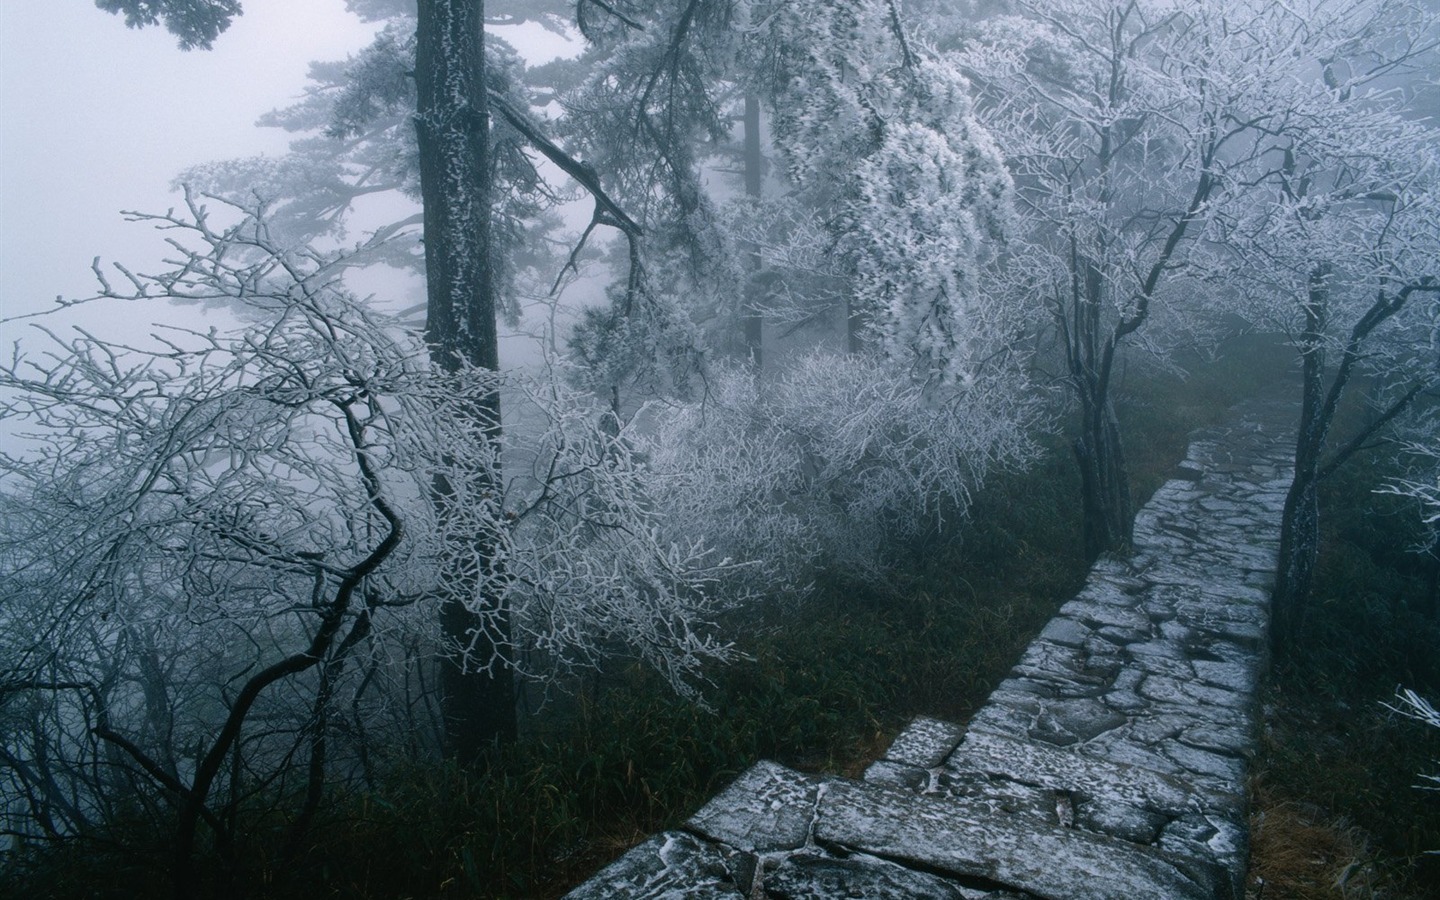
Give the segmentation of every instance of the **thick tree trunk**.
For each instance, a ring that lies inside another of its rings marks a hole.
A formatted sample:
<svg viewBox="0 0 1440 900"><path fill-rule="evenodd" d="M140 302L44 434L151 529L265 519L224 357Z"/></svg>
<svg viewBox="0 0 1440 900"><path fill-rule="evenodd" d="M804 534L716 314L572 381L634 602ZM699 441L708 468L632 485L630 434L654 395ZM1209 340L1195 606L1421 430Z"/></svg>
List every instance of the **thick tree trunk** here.
<svg viewBox="0 0 1440 900"><path fill-rule="evenodd" d="M489 263L491 196L489 154L489 107L484 78L483 0L420 0L418 11L416 61L417 117L427 285L427 337L436 365L450 372L462 365L499 369L494 290ZM449 598L440 610L441 631L453 647L471 647L469 654L452 653L444 662L441 676L447 751L463 762L472 762L490 745L516 736L514 677L508 662L510 637L509 610L497 599L482 594L483 577L495 553L481 545L473 555L481 568L446 572L452 597L470 597L469 603ZM477 401L473 413L493 440L498 439L501 420L498 392ZM435 485L442 507L451 493L442 478Z"/></svg>

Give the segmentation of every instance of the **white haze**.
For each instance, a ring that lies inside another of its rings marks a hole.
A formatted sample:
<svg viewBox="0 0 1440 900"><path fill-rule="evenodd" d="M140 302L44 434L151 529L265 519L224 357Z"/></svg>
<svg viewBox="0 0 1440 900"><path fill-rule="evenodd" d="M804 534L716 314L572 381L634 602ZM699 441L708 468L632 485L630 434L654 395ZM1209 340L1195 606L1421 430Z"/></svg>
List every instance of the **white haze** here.
<svg viewBox="0 0 1440 900"><path fill-rule="evenodd" d="M121 262L140 272L161 271L165 248L161 236L149 227L125 222L120 211L162 212L183 202L170 186L181 169L209 160L285 153L291 134L253 124L264 112L290 104L303 93L310 61L341 59L367 45L377 29L347 13L342 0L246 0L243 13L209 50L180 51L173 36L159 27L127 30L122 19L97 9L90 0L4 0L0 5L0 274L0 321L0 347L34 340L36 319L16 319L54 306L56 297L83 297L94 293L91 261ZM220 315L186 307L138 312L113 304L94 304L40 321L52 329L75 325L128 340L144 339L158 313L204 327L225 321ZM503 31L534 62L577 51L579 46L532 25ZM413 297L424 289L401 278L382 278L365 290L405 292Z"/></svg>

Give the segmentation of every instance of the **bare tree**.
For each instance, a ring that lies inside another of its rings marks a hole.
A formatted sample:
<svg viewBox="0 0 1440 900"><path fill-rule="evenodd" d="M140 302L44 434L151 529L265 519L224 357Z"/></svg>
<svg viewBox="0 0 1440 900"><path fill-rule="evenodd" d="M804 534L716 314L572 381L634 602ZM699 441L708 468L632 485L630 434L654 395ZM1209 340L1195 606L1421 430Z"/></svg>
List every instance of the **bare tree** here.
<svg viewBox="0 0 1440 900"><path fill-rule="evenodd" d="M977 86L979 117L994 134L1016 180L1022 223L1010 247L996 290L1022 292L1048 310L1063 356L1063 378L1079 408L1078 432L1073 447L1081 475L1086 552L1090 555L1129 547L1134 512L1121 432L1113 401L1118 355L1152 319L1156 306L1172 300L1230 169L1246 154L1247 123L1233 117L1226 92L1213 89L1204 72L1210 64L1209 35L1186 10L1164 0L1066 1L1054 3L1017 3L1018 13L987 20L968 37L955 59Z"/></svg>
<svg viewBox="0 0 1440 900"><path fill-rule="evenodd" d="M344 257L278 247L257 210L226 210L235 223L221 228L193 197L184 215L136 216L168 230L175 268L154 276L96 270L103 290L92 302L217 302L244 309L252 323L230 333L164 328L148 346L124 346L84 332L0 367L1 414L9 427L29 427L36 444L0 466L6 512L0 558L11 594L0 662L0 709L17 727L3 743L12 767L0 784L8 831L57 838L122 816L126 794L138 796L154 820L174 822L173 867L177 895L194 895L196 853L206 845L228 864L249 803L297 802L296 836L312 817L342 744L350 748L341 769L361 770L364 733L401 720L381 714L400 694L381 695L385 682L403 684L445 659L484 674L530 661L529 675L544 676L626 652L655 665L679 689L690 690L703 664L730 653L708 624L722 602L712 584L732 566L695 540L677 547L659 534L646 468L595 407L557 385L516 383L541 412L542 427L503 446L474 408L501 390L501 374L461 362L443 369L430 362L426 345L399 322L368 310L339 286ZM437 630L435 613L441 604L464 611L466 630ZM500 481L501 453L526 464L522 477ZM495 641L503 611L509 633Z"/></svg>

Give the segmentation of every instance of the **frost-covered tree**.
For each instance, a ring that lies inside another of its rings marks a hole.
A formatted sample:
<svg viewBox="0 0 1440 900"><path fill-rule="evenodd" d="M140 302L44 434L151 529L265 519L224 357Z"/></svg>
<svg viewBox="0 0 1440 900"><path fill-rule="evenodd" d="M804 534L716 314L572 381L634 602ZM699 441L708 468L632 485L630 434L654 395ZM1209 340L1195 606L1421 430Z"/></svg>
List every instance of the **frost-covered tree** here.
<svg viewBox="0 0 1440 900"><path fill-rule="evenodd" d="M1033 451L1023 437L1036 418L1013 339L1023 332L1012 297L985 298L975 275L1000 244L1010 216L1011 182L996 150L972 116L964 78L911 39L894 3L861 1L811 4L695 1L679 4L626 3L594 38L596 60L588 80L563 99L573 132L608 161L601 168L647 228L646 254L667 240L671 263L646 264L655 302L643 313L622 304L592 313L572 345L596 387L611 389L652 373L657 357L677 356L675 334L717 350L755 313L798 324L838 300L851 323L853 355L817 354L788 364L767 354L765 371L711 361L693 395L650 403L635 417L656 473L668 485L665 517L678 534L705 534L728 553L756 562L746 573L757 591L780 591L805 583L817 568L871 578L886 567L883 550L964 516L970 493L995 466L1024 464ZM758 103L769 110L768 129L783 170L774 177L786 194L735 199L703 191L710 161L728 158L733 123Z"/></svg>
<svg viewBox="0 0 1440 900"><path fill-rule="evenodd" d="M1260 304L1259 315L1291 335L1302 371L1295 473L1283 513L1279 572L1274 594L1272 635L1278 651L1288 648L1303 617L1319 548L1319 483L1405 413L1419 394L1436 386L1435 311L1440 289L1440 168L1433 128L1419 119L1411 105L1415 87L1430 79L1440 46L1440 15L1432 6L1399 0L1351 0L1280 6L1245 4L1209 13L1212 31L1228 35L1210 69L1250 73L1245 77L1210 75L1205 83L1231 94L1231 118L1246 123L1253 141L1243 193L1227 206L1213 235L1225 251L1214 259L1234 288ZM1336 415L1357 377L1371 374L1373 415L1350 434L1335 434Z"/></svg>
<svg viewBox="0 0 1440 900"><path fill-rule="evenodd" d="M1120 351L1152 319L1156 306L1175 301L1177 293L1199 290L1182 281L1230 167L1246 154L1246 124L1231 117L1230 95L1217 79L1247 76L1216 63L1210 41L1220 39L1180 6L1165 0L1019 2L1014 13L982 21L951 57L976 83L979 117L994 134L1016 180L1022 221L995 290L1022 293L1048 312L1063 353L1064 380L1076 400L1080 419L1073 449L1081 472L1086 550L1092 555L1129 546L1133 511L1121 435L1112 394Z"/></svg>
<svg viewBox="0 0 1440 900"><path fill-rule="evenodd" d="M259 197L261 201L289 200L290 226L304 236L341 226L357 198L371 189L419 189L427 297L425 313L426 337L437 365L498 369L497 316L521 216L496 214L498 175L512 169L531 198L545 193L520 143L543 155L592 194L600 220L635 238L639 229L607 195L592 172L551 141L527 108L505 92L512 82L490 77L496 51L487 47L484 0L423 0L419 4L369 0L354 5L362 15L397 22L351 65L325 99L292 110L300 127L328 130L328 144L300 146L292 157L275 164L260 162L217 171L218 183L206 184L238 202L248 202L262 173L288 197ZM447 673L450 744L457 757L471 759L492 742L515 736L514 694L504 644L509 640L502 597L486 624L475 619L471 611L447 604L442 615L455 640L494 642L499 666L477 671L467 669L461 657ZM493 442L502 432L499 395L467 407ZM500 3L510 22L535 14L552 23L553 8ZM455 579L483 579L480 570L455 571ZM433 487L443 497L448 489L441 479ZM412 153L407 125L415 129ZM510 129L491 127L497 117ZM499 132L503 147L491 140Z"/></svg>
<svg viewBox="0 0 1440 900"><path fill-rule="evenodd" d="M884 0L858 0L842 4L780 4L767 24L774 69L774 134L791 179L820 214L835 241L835 250L853 280L852 339L868 337L890 358L946 378L964 378L965 368L994 347L1008 326L1003 299L984 297L975 277L982 259L995 253L1010 217L1011 181L994 143L972 114L968 82L951 64L924 51L909 38L895 4Z"/></svg>
<svg viewBox="0 0 1440 900"><path fill-rule="evenodd" d="M636 416L638 446L648 458L662 501L656 512L676 535L702 535L727 555L752 562L736 573L755 594L774 595L803 590L820 571L882 583L898 547L919 544L964 522L972 495L993 471L1026 466L1039 452L1030 439L1041 405L1029 386L1000 367L984 371L963 385L922 380L871 351L852 354L815 351L774 372L762 375L745 364L720 365L710 374L705 398L687 403L653 402Z"/></svg>
<svg viewBox="0 0 1440 900"><path fill-rule="evenodd" d="M574 64L582 77L556 97L562 110L559 127L646 230L647 238L640 249L646 277L642 291L612 290L607 307L586 310L570 341L574 356L585 364L591 388L604 393L686 393L708 354L730 355L742 350L741 320L746 316L748 275L742 253L722 226L719 201L705 182L717 174L714 163L730 149L739 35L747 4L728 0L686 0L680 3L625 0L607 4L583 4L579 24L588 49ZM617 255L616 264L631 270L635 260Z"/></svg>
<svg viewBox="0 0 1440 900"><path fill-rule="evenodd" d="M383 25L372 43L349 59L311 63L306 94L298 102L260 117L259 126L280 128L295 135L287 154L207 162L188 168L175 182L243 204L258 198L270 205L272 226L278 236L301 244L348 240L367 204L394 210L392 221L368 219L371 253L350 255L352 265L385 264L424 273L424 258L418 232L421 224L419 154L415 130L416 96L415 64L417 9L413 0L349 4L360 17ZM509 318L517 315L517 296L553 279L550 243L543 233L556 225L546 214L559 198L538 171L530 139L544 130L530 112L540 97L527 80L526 65L507 42L487 31L485 90L510 115L494 115L489 129L493 179L490 266L497 285L497 298ZM486 24L523 22L531 15L555 28L553 9L526 10L490 3Z"/></svg>
<svg viewBox="0 0 1440 900"><path fill-rule="evenodd" d="M659 499L629 435L604 427L595 404L550 382L531 383L461 359L442 366L404 323L369 310L338 287L344 258L278 246L253 210L222 228L194 201L185 216L140 217L167 229L175 255L172 270L153 276L101 272L100 303L222 302L245 309L247 324L232 332L164 329L146 346L124 346L81 332L0 366L0 415L30 451L0 458L0 566L7 592L0 648L0 716L5 721L0 806L8 833L60 839L124 813L173 824L175 892L196 896L194 853L203 843L227 863L253 804L300 799L292 821L296 840L316 811L327 776L359 776L374 742L432 748L455 739L447 721L428 742L415 736L417 704L432 706L435 668L552 676L621 652L654 665L679 690L691 690L702 663L729 655L709 624L721 603L713 584L732 567L696 541L672 543L660 532ZM540 428L501 435L479 414L503 388L533 406ZM464 629L436 617L437 606L464 613ZM502 454L513 475L501 478Z"/></svg>
<svg viewBox="0 0 1440 900"><path fill-rule="evenodd" d="M691 290L688 282L655 278L657 293L668 292L664 322L697 321L706 347L719 346L755 314L798 322L812 315L816 302L840 300L849 307L852 346L865 335L899 366L957 380L1010 332L1005 305L980 302L974 272L997 245L1007 221L1010 182L993 145L971 115L963 77L910 39L895 4L874 0L811 4L697 1L676 6L632 3L609 37L616 42L579 91L565 98L572 119L590 144L629 161L629 190L649 199L649 233L665 235L709 287ZM747 111L767 107L769 132L785 169L785 196L717 204L701 189L704 155L721 156L742 103ZM660 341L618 340L604 331L633 332L629 316L613 311L594 315L576 343L586 361L603 359L613 349L642 353Z"/></svg>

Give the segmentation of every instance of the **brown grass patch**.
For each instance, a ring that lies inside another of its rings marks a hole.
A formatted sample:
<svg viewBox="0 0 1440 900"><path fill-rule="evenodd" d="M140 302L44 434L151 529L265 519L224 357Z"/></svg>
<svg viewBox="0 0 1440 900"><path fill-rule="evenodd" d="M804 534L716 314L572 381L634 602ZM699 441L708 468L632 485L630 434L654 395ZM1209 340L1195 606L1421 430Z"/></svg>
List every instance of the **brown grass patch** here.
<svg viewBox="0 0 1440 900"><path fill-rule="evenodd" d="M1333 816L1314 804L1277 800L1262 790L1256 798L1256 808L1251 817L1252 851L1247 890L1247 900L1365 900L1381 896L1367 838L1363 832L1342 817Z"/></svg>

